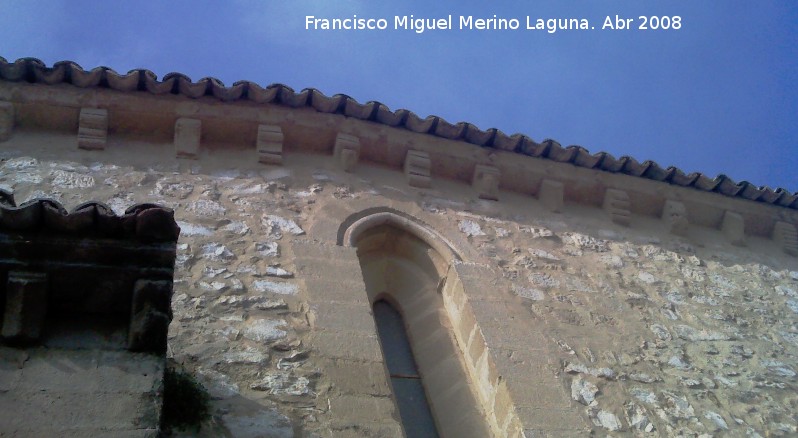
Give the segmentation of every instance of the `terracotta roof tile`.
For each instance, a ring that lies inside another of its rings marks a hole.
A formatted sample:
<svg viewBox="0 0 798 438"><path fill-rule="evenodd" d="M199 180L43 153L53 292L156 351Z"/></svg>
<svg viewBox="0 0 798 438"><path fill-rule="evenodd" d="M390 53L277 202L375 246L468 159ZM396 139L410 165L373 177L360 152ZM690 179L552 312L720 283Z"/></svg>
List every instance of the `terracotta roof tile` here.
<svg viewBox="0 0 798 438"><path fill-rule="evenodd" d="M338 114L452 140L463 141L480 146L515 152L535 157L570 163L582 167L629 175L697 189L798 210L798 192L792 193L780 188L775 190L768 187L756 187L745 181L737 183L723 174L713 179L699 173L684 174L680 169L672 167L664 169L653 161L639 162L627 156L616 159L608 153L600 152L592 155L581 146L564 147L552 139L538 143L523 134L508 135L496 129L481 130L472 124L462 122L453 124L437 116L422 118L410 111L403 109L392 111L380 102L359 103L348 96L339 94L329 97L314 89L295 90L282 84L275 84L264 87L248 81L237 81L229 88L216 78L203 78L193 83L188 76L178 73L169 73L159 80L153 72L143 69L132 70L125 74L120 74L107 67L98 67L87 71L74 62L61 61L48 68L40 59L22 58L10 63L0 56L0 80L49 84L67 83L80 87L102 87L125 92L146 91L155 94L177 94L192 98L210 96L223 101L247 100L261 104L269 103L295 107L311 107L320 112Z"/></svg>
<svg viewBox="0 0 798 438"><path fill-rule="evenodd" d="M100 202L89 202L78 205L70 212L57 201L49 199L34 199L17 206L11 193L0 189L0 231L26 233L67 234L71 236L134 239L146 241L171 242L177 241L180 230L174 219L173 210L154 204L137 204L127 209L122 216L117 216L110 207Z"/></svg>

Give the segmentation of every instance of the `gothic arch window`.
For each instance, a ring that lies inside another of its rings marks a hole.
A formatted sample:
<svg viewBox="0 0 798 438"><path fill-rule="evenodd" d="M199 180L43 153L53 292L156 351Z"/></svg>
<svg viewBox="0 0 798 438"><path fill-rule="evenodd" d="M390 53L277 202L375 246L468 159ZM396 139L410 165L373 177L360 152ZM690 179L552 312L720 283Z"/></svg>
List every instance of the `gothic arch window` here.
<svg viewBox="0 0 798 438"><path fill-rule="evenodd" d="M493 435L486 418L485 411L466 365L462 347L458 342L441 292L448 281L450 264L459 258L445 241L428 229L403 216L388 212L378 212L350 222L349 227L341 234L339 242L356 247L370 303L373 307L388 371L407 436L436 436L435 431L443 437L484 437ZM431 415L435 430L428 428L418 435L413 432L414 415ZM402 403L417 402L414 413L406 419L405 414L408 410ZM396 339L406 335L408 347L400 347ZM424 413L424 398L429 402L429 414ZM398 360L395 356L396 351L405 351ZM425 397L419 397L422 390ZM411 365L414 358L416 367Z"/></svg>

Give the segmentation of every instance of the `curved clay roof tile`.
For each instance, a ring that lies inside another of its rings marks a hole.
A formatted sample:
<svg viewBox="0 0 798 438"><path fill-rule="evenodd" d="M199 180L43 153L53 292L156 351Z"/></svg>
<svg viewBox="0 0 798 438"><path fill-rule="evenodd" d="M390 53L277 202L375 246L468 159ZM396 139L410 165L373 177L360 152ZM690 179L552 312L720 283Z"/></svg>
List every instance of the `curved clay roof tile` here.
<svg viewBox="0 0 798 438"><path fill-rule="evenodd" d="M472 125L462 122L453 124L433 115L423 118L405 109L393 110L378 102L359 103L348 96L340 95L329 97L317 90L307 89L297 92L281 83L262 87L249 81L238 81L228 88L216 78L203 78L194 84L187 76L177 73L166 74L160 82L154 73L145 69L132 70L123 76L106 67L98 67L86 72L78 63L67 61L56 62L51 69L37 58L21 58L11 63L0 56L0 79L13 82L23 81L47 84L69 83L79 87L107 87L119 91L147 91L154 94L180 94L193 98L212 96L223 101L247 99L259 104L274 103L296 108L310 106L322 113L339 113L362 120L374 121L392 127L403 127L411 131L453 140L462 140L472 144L563 162L572 162L578 166L612 172L621 172L631 175L705 191L714 191L726 195L798 209L798 191L791 194L783 189L757 188L748 183L736 184L722 174L713 179L699 173L686 174L679 169L670 167L664 170L654 162L647 161L642 164L628 157L615 158L607 153L589 154L588 150L565 148L552 140L538 143L520 133L509 136L494 128L483 131Z"/></svg>

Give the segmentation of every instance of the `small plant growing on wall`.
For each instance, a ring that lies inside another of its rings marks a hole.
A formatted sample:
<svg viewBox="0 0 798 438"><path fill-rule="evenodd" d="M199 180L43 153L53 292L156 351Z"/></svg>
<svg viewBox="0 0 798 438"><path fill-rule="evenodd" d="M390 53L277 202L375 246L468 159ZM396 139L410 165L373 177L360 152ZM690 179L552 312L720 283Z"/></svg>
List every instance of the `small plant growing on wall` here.
<svg viewBox="0 0 798 438"><path fill-rule="evenodd" d="M201 423L210 417L210 397L206 390L192 375L172 364L166 366L164 378L163 408L161 418L161 430L168 435L173 429L188 429L199 430Z"/></svg>

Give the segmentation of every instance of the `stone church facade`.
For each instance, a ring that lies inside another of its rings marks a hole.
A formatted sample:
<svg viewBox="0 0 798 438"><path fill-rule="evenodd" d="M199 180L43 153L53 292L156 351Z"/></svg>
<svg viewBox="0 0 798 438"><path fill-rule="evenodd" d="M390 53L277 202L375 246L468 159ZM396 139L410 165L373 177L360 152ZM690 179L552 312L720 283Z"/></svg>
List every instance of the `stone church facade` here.
<svg viewBox="0 0 798 438"><path fill-rule="evenodd" d="M514 135L388 109L375 101L363 105L345 96L242 82L225 87L215 79L192 80L175 73L158 80L146 69L122 75L104 67L86 71L69 61L48 67L31 58L10 63L0 58L0 186L19 203L47 196L69 209L86 201L99 200L120 216L133 204L154 203L172 209L179 228L166 356L197 377L210 392L213 417L200 430L206 436L399 436L426 420L442 436L790 436L798 433L798 237L798 194L660 166ZM26 360L14 345L0 344L0 407L26 388ZM91 429L112 435L146 436L156 433L151 424L128 416ZM24 435L43 420L32 417L5 431ZM65 431L81 432L82 419L61 419ZM408 352L398 339L405 338L412 356L392 360L393 350ZM40 391L76 391L56 385Z"/></svg>

